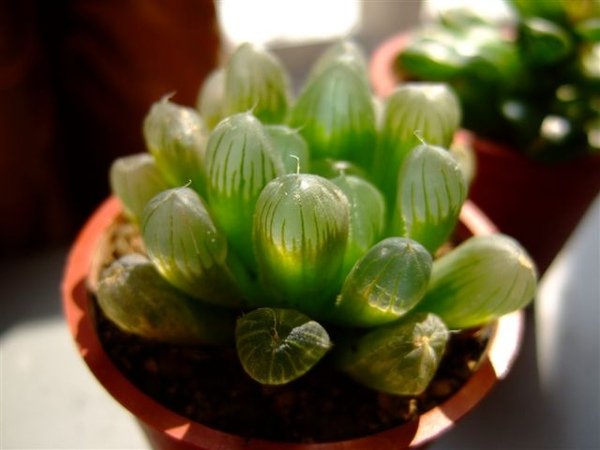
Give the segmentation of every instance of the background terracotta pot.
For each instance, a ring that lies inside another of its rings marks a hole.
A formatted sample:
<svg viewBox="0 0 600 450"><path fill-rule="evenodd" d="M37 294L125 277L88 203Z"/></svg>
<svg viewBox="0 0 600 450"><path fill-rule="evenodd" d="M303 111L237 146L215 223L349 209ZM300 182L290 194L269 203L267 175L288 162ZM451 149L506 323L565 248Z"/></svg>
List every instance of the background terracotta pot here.
<svg viewBox="0 0 600 450"><path fill-rule="evenodd" d="M552 164L539 163L525 156L516 149L480 137L475 133L462 133L461 138L471 139L476 156L477 172L468 197L478 205L501 231L517 239L529 252L536 262L539 270L543 274L574 230L600 191L600 155L579 158L575 160ZM373 53L369 65L370 77L375 93L382 97L387 97L402 80L394 68L396 57L410 38L410 33L400 33L383 42Z"/></svg>
<svg viewBox="0 0 600 450"><path fill-rule="evenodd" d="M486 352L477 370L459 391L445 402L422 415L416 420L393 429L361 438L339 442L315 444L282 443L248 439L218 431L185 418L171 411L143 393L124 376L111 361L103 349L96 332L92 301L88 285L88 278L98 248L108 227L112 224L121 211L120 203L114 198L109 198L94 214L81 231L72 248L66 266L62 287L64 309L68 325L82 357L94 375L109 393L136 417L155 449L168 450L324 450L369 450L378 449L395 450L420 447L453 427L457 420L474 408L496 383L507 375L520 348L524 325L524 314L519 311L502 317L495 323ZM470 234L483 234L495 231L494 225L471 203L467 201L461 213L461 230Z"/></svg>
<svg viewBox="0 0 600 450"><path fill-rule="evenodd" d="M544 273L573 232L600 191L600 156L579 158L575 160L550 165L537 163L511 148L503 146L497 143L473 136L473 144L477 159L477 174L472 185L469 196L503 232L516 238L530 253L536 262L540 273Z"/></svg>

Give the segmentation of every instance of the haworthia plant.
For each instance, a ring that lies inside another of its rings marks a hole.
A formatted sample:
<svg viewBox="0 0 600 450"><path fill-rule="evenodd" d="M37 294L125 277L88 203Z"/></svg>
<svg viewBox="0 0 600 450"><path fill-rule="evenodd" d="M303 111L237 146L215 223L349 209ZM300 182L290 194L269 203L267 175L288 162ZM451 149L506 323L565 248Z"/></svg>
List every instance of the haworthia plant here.
<svg viewBox="0 0 600 450"><path fill-rule="evenodd" d="M197 192L203 193L205 188L204 171L204 161L206 149L207 131L203 121L194 109L178 105L171 102L167 96L153 105L144 120L143 129L145 141L148 149L155 159L156 164L165 179L173 186L182 186L190 183Z"/></svg>
<svg viewBox="0 0 600 450"><path fill-rule="evenodd" d="M337 186L327 179L311 174L289 174L272 180L261 193L256 206L256 213L254 218L253 237L259 275L267 290L274 295L278 303L312 314L319 314L332 303L336 292L341 284L341 273L349 226L349 207L347 199Z"/></svg>
<svg viewBox="0 0 600 450"><path fill-rule="evenodd" d="M426 389L438 368L449 337L448 329L442 320L433 314L415 314L394 323L377 328L340 349L337 363L341 369L351 377L363 384L377 390L398 395L419 395Z"/></svg>
<svg viewBox="0 0 600 450"><path fill-rule="evenodd" d="M271 385L278 385L287 383L301 376L314 366L329 350L332 345L327 331L318 323L301 313L287 309L259 308L240 317L237 322L236 333L236 341L237 351L244 370L254 379L264 384Z"/></svg>
<svg viewBox="0 0 600 450"><path fill-rule="evenodd" d="M169 188L170 186L157 168L152 155L145 153L141 153L118 158L111 164L109 177L111 189L121 201L125 212L131 220L137 223L140 221L145 207L149 200L160 192Z"/></svg>
<svg viewBox="0 0 600 450"><path fill-rule="evenodd" d="M252 225L256 201L259 195L268 182L285 172L281 156L273 147L272 141L260 121L250 113L239 113L224 119L210 134L206 158L207 180L207 197L215 220L228 237L231 244L247 264L251 265L254 260L251 242L252 236Z"/></svg>
<svg viewBox="0 0 600 450"><path fill-rule="evenodd" d="M117 260L100 279L97 301L107 317L125 331L158 340L178 343L235 345L242 369L260 384L281 385L299 378L327 357L328 369L340 370L371 389L398 395L421 395L438 369L450 335L448 329L481 326L505 313L526 306L535 293L536 274L532 261L518 244L504 236L475 237L460 244L452 234L473 173L471 153L448 149L459 122L460 110L453 92L442 84L406 84L387 99L383 115L376 119L374 105L379 103L368 87L365 60L358 46L343 40L330 48L318 59L296 101L287 96L287 75L273 54L246 43L236 50L226 64L207 79L198 98L197 111L173 104L166 97L155 104L144 122L144 132L150 154L118 159L111 169L111 186L133 222L137 220L147 255Z"/></svg>
<svg viewBox="0 0 600 450"><path fill-rule="evenodd" d="M331 320L342 325L367 327L379 325L396 320L415 307L425 294L429 281L432 263L431 255L418 242L405 238L394 237L386 239L373 246L356 264L346 279L331 315Z"/></svg>
<svg viewBox="0 0 600 450"><path fill-rule="evenodd" d="M141 227L143 239L149 256L164 278L188 294L211 303L230 306L239 305L240 295L227 265L228 249L226 236L216 227L204 203L197 193L188 188L176 188L162 192L153 198L145 208Z"/></svg>
<svg viewBox="0 0 600 450"><path fill-rule="evenodd" d="M230 311L201 303L177 290L160 276L154 264L145 257L138 254L129 254L112 263L101 275L97 290L97 298L100 306L107 317L125 331L151 339L166 342L176 343L231 344L235 322L235 315Z"/></svg>
<svg viewBox="0 0 600 450"><path fill-rule="evenodd" d="M417 308L422 311L435 312L451 329L459 329L477 326L490 321L510 312L522 308L530 302L536 292L537 278L535 264L523 248L513 239L504 235L498 234L472 237L453 250L434 262L431 279L426 296Z"/></svg>

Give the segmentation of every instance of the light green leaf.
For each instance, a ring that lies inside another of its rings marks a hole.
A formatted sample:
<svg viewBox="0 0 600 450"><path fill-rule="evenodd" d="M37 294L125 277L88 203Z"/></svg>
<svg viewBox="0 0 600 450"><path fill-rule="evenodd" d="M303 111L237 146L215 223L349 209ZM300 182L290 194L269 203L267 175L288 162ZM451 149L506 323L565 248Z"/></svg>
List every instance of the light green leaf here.
<svg viewBox="0 0 600 450"><path fill-rule="evenodd" d="M454 229L467 192L465 180L456 160L452 157L448 151L440 147L428 145L419 145L408 155L400 172L396 207L394 213L394 231L398 234L411 238L419 242L433 254L447 240Z"/></svg>
<svg viewBox="0 0 600 450"><path fill-rule="evenodd" d="M418 243L407 238L392 237L384 240L372 247L356 264L346 279L331 316L331 320L342 325L367 327L379 325L396 320L412 309L425 294L431 272L432 258L425 248Z"/></svg>
<svg viewBox="0 0 600 450"><path fill-rule="evenodd" d="M312 158L322 158L345 159L365 165L370 165L376 141L375 124L375 115L370 91L352 66L342 61L330 66L307 85L298 97L290 113L289 125L298 129L308 143Z"/></svg>
<svg viewBox="0 0 600 450"><path fill-rule="evenodd" d="M183 186L191 182L192 188L202 195L205 187L204 170L204 162L206 147L207 131L201 118L194 109L177 105L169 101L168 97L164 97L159 101L153 104L143 123L143 133L148 150L154 156L156 165L166 180L173 186Z"/></svg>
<svg viewBox="0 0 600 450"><path fill-rule="evenodd" d="M117 260L102 273L98 284L97 297L100 308L109 319L124 331L150 339L164 342L196 344L230 344L234 338L235 315L230 311L202 303L190 298L166 282L148 259L138 254L129 254Z"/></svg>
<svg viewBox="0 0 600 450"><path fill-rule="evenodd" d="M310 171L310 163L309 152L307 144L299 132L285 125L266 125L265 130L272 140L275 152L279 154L285 168L285 173L291 173L302 172L306 173Z"/></svg>
<svg viewBox="0 0 600 450"><path fill-rule="evenodd" d="M386 224L386 206L384 197L375 186L364 179L351 175L343 174L331 180L347 197L350 208L350 218L348 239L343 266L343 274L348 274L358 259L364 255L383 235Z"/></svg>
<svg viewBox="0 0 600 450"><path fill-rule="evenodd" d="M210 134L206 158L207 176L207 197L214 219L227 236L231 245L250 269L254 266L254 257L252 247L252 225L256 201L260 193L269 181L285 172L281 157L275 151L271 140L262 124L251 113L241 113L230 116L222 121Z"/></svg>
<svg viewBox="0 0 600 450"><path fill-rule="evenodd" d="M445 148L449 147L461 120L461 111L459 101L455 94L448 85L440 83L412 82L403 84L394 91L387 99L385 104L382 125L375 154L375 160L372 173L373 180L377 182L389 205L394 205L398 186L398 175L405 159L412 149L424 141L431 145L441 146Z"/></svg>
<svg viewBox="0 0 600 450"><path fill-rule="evenodd" d="M244 369L254 380L267 385L279 385L287 383L303 375L315 365L327 352L332 346L327 332L319 323L296 311L284 309L260 308L242 316L238 320L236 330L236 340L238 355Z"/></svg>
<svg viewBox="0 0 600 450"><path fill-rule="evenodd" d="M212 130L224 117L225 80L225 72L224 68L218 68L213 71L204 81L199 92L196 104L196 108L204 122L208 130Z"/></svg>
<svg viewBox="0 0 600 450"><path fill-rule="evenodd" d="M280 123L284 120L288 106L288 77L283 67L275 55L265 49L249 43L244 43L238 47L227 62L225 72L225 82L224 107L226 116L237 113L252 111L255 117L266 123Z"/></svg>
<svg viewBox="0 0 600 450"><path fill-rule="evenodd" d="M149 153L140 153L121 157L116 159L111 165L109 175L111 190L120 200L127 216L136 223L140 223L144 208L150 199L162 191L171 187L160 173L155 164L154 159Z"/></svg>
<svg viewBox="0 0 600 450"><path fill-rule="evenodd" d="M348 235L349 217L349 204L343 193L329 180L310 174L288 174L271 181L261 193L257 203L254 221L253 234L260 279L267 290L273 294L279 303L316 316L333 303L335 296L341 285L341 269Z"/></svg>
<svg viewBox="0 0 600 450"><path fill-rule="evenodd" d="M144 211L141 229L147 253L164 278L183 291L192 296L217 305L235 306L239 304L239 298L234 281L227 267L227 257L228 251L226 237L217 229L210 216L202 199L190 188L177 188L160 193L149 202Z"/></svg>
<svg viewBox="0 0 600 450"><path fill-rule="evenodd" d="M468 328L484 324L501 316L524 307L532 300L536 292L537 276L535 265L520 244L508 236L498 234L472 237L453 250L434 262L429 289L423 301L417 306L417 310L436 313L452 329Z"/></svg>
<svg viewBox="0 0 600 450"><path fill-rule="evenodd" d="M337 361L340 368L358 382L378 391L399 395L419 395L426 389L435 374L444 352L449 336L448 330L442 321L433 314L412 314L396 322L377 328L341 349Z"/></svg>

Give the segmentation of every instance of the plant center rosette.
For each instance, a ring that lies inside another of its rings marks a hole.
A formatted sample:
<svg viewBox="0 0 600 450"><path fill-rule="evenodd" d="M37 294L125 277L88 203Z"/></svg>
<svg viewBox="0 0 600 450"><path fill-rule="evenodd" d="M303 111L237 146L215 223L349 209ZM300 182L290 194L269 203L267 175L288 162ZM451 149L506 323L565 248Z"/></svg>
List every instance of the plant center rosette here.
<svg viewBox="0 0 600 450"><path fill-rule="evenodd" d="M115 259L106 261L95 285L101 339L113 359L143 389L189 417L232 433L285 440L321 440L349 438L352 433L374 431L409 419L454 392L477 362L491 321L527 305L535 295L537 275L531 259L516 241L502 233L457 239L456 225L471 182L468 149L451 147L461 116L458 100L449 86L437 83L405 83L383 102L373 97L368 84L364 54L352 42L343 41L329 48L315 63L298 95L291 96L287 74L278 60L266 50L245 43L202 85L196 109L176 105L164 97L151 107L143 126L148 152L119 158L110 169L111 187L123 206L124 223L114 228L113 242L123 242L123 226L132 231L124 249L112 249ZM309 421L324 409L363 417L360 430L352 423L340 432L332 422ZM289 421L267 415L265 409L283 410ZM271 436L284 422L287 433Z"/></svg>

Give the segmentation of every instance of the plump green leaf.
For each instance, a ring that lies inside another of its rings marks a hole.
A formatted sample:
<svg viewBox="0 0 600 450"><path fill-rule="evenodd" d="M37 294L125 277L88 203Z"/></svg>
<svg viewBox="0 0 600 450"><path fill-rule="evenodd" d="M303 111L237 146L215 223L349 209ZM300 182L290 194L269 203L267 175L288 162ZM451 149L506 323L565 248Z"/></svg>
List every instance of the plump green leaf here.
<svg viewBox="0 0 600 450"><path fill-rule="evenodd" d="M379 325L396 320L412 309L425 294L431 273L432 258L428 251L418 243L406 238L390 237L373 246L355 265L345 281L331 316L331 320L342 325L367 327Z"/></svg>
<svg viewBox="0 0 600 450"><path fill-rule="evenodd" d="M196 104L196 108L208 129L211 130L224 118L225 78L225 68L219 68L212 71L203 83L199 91Z"/></svg>
<svg viewBox="0 0 600 450"><path fill-rule="evenodd" d="M395 322L379 327L340 349L337 361L339 367L355 380L375 390L398 395L419 395L424 391L435 374L447 344L449 333L443 322L433 314L411 314Z"/></svg>
<svg viewBox="0 0 600 450"><path fill-rule="evenodd" d="M452 329L466 328L481 325L513 311L525 307L533 298L536 292L537 276L535 265L522 247L513 238L498 234L472 237L453 250L434 262L429 289L423 301L417 306L418 310L436 313Z"/></svg>
<svg viewBox="0 0 600 450"><path fill-rule="evenodd" d="M265 129L267 133L273 141L273 145L275 152L279 154L285 168L285 173L310 172L310 160L308 147L306 142L298 131L285 125L266 125Z"/></svg>
<svg viewBox="0 0 600 450"><path fill-rule="evenodd" d="M444 148L428 145L420 145L409 153L400 172L396 207L394 213L394 231L403 236L409 237L419 242L432 253L447 240L454 229L462 206L466 196L466 184L462 173L455 159Z"/></svg>
<svg viewBox="0 0 600 450"><path fill-rule="evenodd" d="M301 376L313 367L327 352L331 346L331 342L326 330L317 322L297 311L285 309L260 308L240 317L237 322L236 333L236 342L239 358L245 371L255 380L265 385L279 385L287 383Z"/></svg>
<svg viewBox="0 0 600 450"><path fill-rule="evenodd" d="M226 237L218 230L208 212L204 203L197 193L188 188L177 188L161 192L149 202L144 211L141 229L147 253L164 278L183 291L190 295L218 305L235 306L239 304L239 298L234 281L227 267L227 257L228 251Z"/></svg>
<svg viewBox="0 0 600 450"><path fill-rule="evenodd" d="M386 206L384 197L375 186L364 179L351 175L343 174L331 180L335 185L339 187L348 200L350 208L350 218L348 239L343 266L343 274L347 274L361 256L382 237L386 224Z"/></svg>
<svg viewBox="0 0 600 450"><path fill-rule="evenodd" d="M288 105L288 77L282 65L274 55L265 49L249 43L245 43L237 47L227 63L225 71L225 101L224 106L226 116L236 113L252 111L255 116L265 123L281 123L286 116Z"/></svg>
<svg viewBox="0 0 600 450"><path fill-rule="evenodd" d="M179 291L164 280L150 261L142 255L130 254L119 259L101 274L97 291L97 297L100 308L109 319L123 330L149 339L174 343L186 343L229 344L233 342L234 336L235 316L230 311L201 303Z"/></svg>
<svg viewBox="0 0 600 450"><path fill-rule="evenodd" d="M434 81L446 81L460 72L465 64L465 60L457 50L457 45L459 38L455 32L437 26L435 27L428 27L414 34L405 47L398 53L397 64L400 70L420 79Z"/></svg>
<svg viewBox="0 0 600 450"><path fill-rule="evenodd" d="M149 151L154 156L156 165L166 180L173 186L183 186L191 182L192 187L201 194L204 192L205 185L204 174L204 161L206 149L207 131L201 118L194 109L177 105L169 101L168 97L164 97L159 101L153 104L143 123L143 131L146 144Z"/></svg>
<svg viewBox="0 0 600 450"><path fill-rule="evenodd" d="M573 49L573 42L571 37L567 31L554 22L537 17L534 17L523 21L520 25L519 33L520 47L523 52L523 56L529 62L534 64L545 65L555 64L569 56Z"/></svg>
<svg viewBox="0 0 600 450"><path fill-rule="evenodd" d="M299 129L309 146L312 158L323 158L346 159L366 165L371 161L376 139L375 128L375 115L370 91L353 66L343 61L339 61L330 66L307 85L298 97L290 113L289 125Z"/></svg>
<svg viewBox="0 0 600 450"><path fill-rule="evenodd" d="M129 155L118 158L111 164L109 177L111 189L114 195L116 195L122 203L124 211L128 217L136 223L140 223L144 208L149 200L160 192L171 187L160 173L155 164L154 159L149 153L141 153L139 154Z"/></svg>
<svg viewBox="0 0 600 450"><path fill-rule="evenodd" d="M430 144L447 148L452 141L454 133L460 124L461 111L458 99L449 86L441 83L434 83L417 82L403 84L392 93L386 101L378 144L376 150L373 174L373 178L378 184L384 195L389 206L394 205L397 191L399 171L405 159L412 149L424 141Z"/></svg>
<svg viewBox="0 0 600 450"><path fill-rule="evenodd" d="M347 199L337 186L328 180L312 174L289 174L272 180L261 193L257 203L253 231L254 242L260 278L266 289L274 295L278 303L319 317L319 313L334 301L335 295L341 285L341 269L348 236L349 218L349 207Z"/></svg>
<svg viewBox="0 0 600 450"><path fill-rule="evenodd" d="M307 83L309 83L320 75L331 66L339 62L342 62L353 68L356 73L364 82L366 86L369 86L368 75L368 64L363 50L354 42L348 39L344 39L337 42L327 48L318 58L311 68L308 78Z"/></svg>
<svg viewBox="0 0 600 450"><path fill-rule="evenodd" d="M337 160L329 158L325 158L311 161L311 165L312 173L329 179L333 179L341 175L352 175L367 179L368 175L366 171L361 167L352 162L344 160Z"/></svg>
<svg viewBox="0 0 600 450"><path fill-rule="evenodd" d="M226 234L232 247L249 267L254 266L254 257L252 249L252 225L256 201L261 191L269 181L285 172L284 166L280 156L274 149L272 142L260 121L250 113L241 113L230 116L222 121L210 134L206 158L207 178L207 195L213 216L219 226Z"/></svg>

